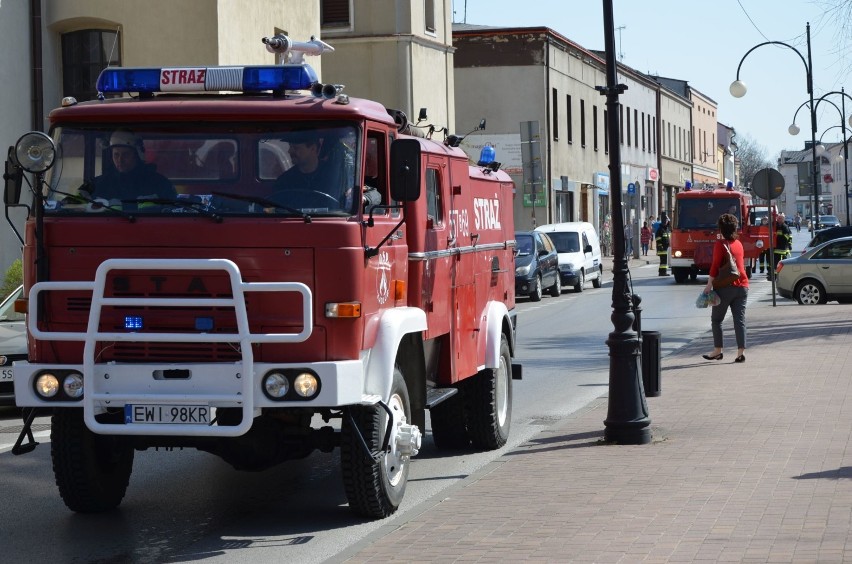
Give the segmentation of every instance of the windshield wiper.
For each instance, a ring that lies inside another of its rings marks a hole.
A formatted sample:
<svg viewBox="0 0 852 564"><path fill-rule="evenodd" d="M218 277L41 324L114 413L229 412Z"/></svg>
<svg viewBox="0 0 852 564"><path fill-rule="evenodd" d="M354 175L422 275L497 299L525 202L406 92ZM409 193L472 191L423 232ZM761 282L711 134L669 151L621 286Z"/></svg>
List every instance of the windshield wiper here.
<svg viewBox="0 0 852 564"><path fill-rule="evenodd" d="M209 210L203 203L194 201L187 199L157 198L141 197L136 199L122 200L122 203L151 203L157 205L162 205L179 207L185 209L190 209L196 212L211 218L218 223L222 223L223 217Z"/></svg>
<svg viewBox="0 0 852 564"><path fill-rule="evenodd" d="M75 200L79 200L91 205L93 211L95 210L102 209L110 211L127 218L131 223L136 221L135 215L127 213L123 209L114 207L108 204L105 204L97 199L84 195L88 191L81 191L76 194L73 194L54 189L50 191L53 194L59 194ZM62 203L72 203L70 202L59 202Z"/></svg>
<svg viewBox="0 0 852 564"><path fill-rule="evenodd" d="M267 207L285 210L285 211L302 217L305 223L312 223L312 219L310 215L298 209L287 206L263 197L250 195L237 194L213 191L212 194L220 197L233 199L252 203Z"/></svg>

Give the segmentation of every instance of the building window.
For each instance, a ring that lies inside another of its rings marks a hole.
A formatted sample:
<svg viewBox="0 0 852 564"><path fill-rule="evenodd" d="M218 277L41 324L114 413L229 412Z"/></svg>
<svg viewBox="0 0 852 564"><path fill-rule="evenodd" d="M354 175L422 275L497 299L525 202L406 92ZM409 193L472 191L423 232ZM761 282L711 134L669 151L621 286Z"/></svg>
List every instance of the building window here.
<svg viewBox="0 0 852 564"><path fill-rule="evenodd" d="M556 88L552 88L552 128L553 130L552 135L554 141L558 141L559 134L558 121L558 92Z"/></svg>
<svg viewBox="0 0 852 564"><path fill-rule="evenodd" d="M647 133L648 137L647 139L648 151L653 154L652 131L652 119L650 114L648 114L647 119Z"/></svg>
<svg viewBox="0 0 852 564"><path fill-rule="evenodd" d="M626 114L626 130L627 146L630 147L631 145L631 113L629 107L627 107Z"/></svg>
<svg viewBox="0 0 852 564"><path fill-rule="evenodd" d="M580 120L580 124L581 144L582 148L586 146L585 123L585 102L582 98L580 101L580 113L581 111Z"/></svg>
<svg viewBox="0 0 852 564"><path fill-rule="evenodd" d="M107 66L121 66L121 50L117 32L101 30L82 30L63 34L61 39L63 96L74 96L79 102L96 98L97 94L96 82L100 72Z"/></svg>
<svg viewBox="0 0 852 564"><path fill-rule="evenodd" d="M638 109L634 109L634 145L638 150L639 146L639 133L640 125L639 120Z"/></svg>
<svg viewBox="0 0 852 564"><path fill-rule="evenodd" d="M573 143L572 113L572 99L571 95L566 95L566 109L567 117L566 121L567 125L567 141L569 144Z"/></svg>
<svg viewBox="0 0 852 564"><path fill-rule="evenodd" d="M321 28L349 28L351 25L351 11L350 0L321 0L320 5Z"/></svg>
<svg viewBox="0 0 852 564"><path fill-rule="evenodd" d="M608 114L607 110L603 110L603 115L604 140L604 150L606 154L608 154L609 148L609 142L608 119Z"/></svg>
<svg viewBox="0 0 852 564"><path fill-rule="evenodd" d="M619 141L623 146L624 140L624 106L619 103Z"/></svg>
<svg viewBox="0 0 852 564"><path fill-rule="evenodd" d="M434 0L425 0L425 27L426 31L433 34L436 32L435 15Z"/></svg>
<svg viewBox="0 0 852 564"><path fill-rule="evenodd" d="M646 151L646 143L645 120L645 116L644 112L642 112L641 119L641 125L642 147L642 152Z"/></svg>
<svg viewBox="0 0 852 564"><path fill-rule="evenodd" d="M666 123L663 119L662 121L662 125L661 134L662 139L661 140L663 154L664 156L668 156L666 152L665 153L666 133Z"/></svg>
<svg viewBox="0 0 852 564"><path fill-rule="evenodd" d="M593 147L595 151L598 151L598 109L597 105L593 105Z"/></svg>

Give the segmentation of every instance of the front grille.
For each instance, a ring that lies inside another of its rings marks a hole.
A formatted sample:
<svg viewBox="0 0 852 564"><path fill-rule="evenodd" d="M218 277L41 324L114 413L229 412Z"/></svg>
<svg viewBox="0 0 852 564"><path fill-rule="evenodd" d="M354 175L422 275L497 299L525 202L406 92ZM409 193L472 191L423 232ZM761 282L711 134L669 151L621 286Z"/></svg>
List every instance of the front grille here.
<svg viewBox="0 0 852 564"><path fill-rule="evenodd" d="M242 359L238 344L220 343L157 343L135 342L119 342L111 346L105 345L98 362L110 361L125 362L188 362L203 363L226 362L237 362Z"/></svg>

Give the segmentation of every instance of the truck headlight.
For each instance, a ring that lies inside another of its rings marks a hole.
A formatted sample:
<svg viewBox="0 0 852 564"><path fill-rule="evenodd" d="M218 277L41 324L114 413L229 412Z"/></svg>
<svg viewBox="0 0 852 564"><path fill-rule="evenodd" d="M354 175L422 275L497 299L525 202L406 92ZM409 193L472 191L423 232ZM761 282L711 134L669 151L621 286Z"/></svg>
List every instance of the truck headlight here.
<svg viewBox="0 0 852 564"><path fill-rule="evenodd" d="M63 383L63 390L68 397L72 399L79 399L83 394L84 389L83 386L83 376L77 373L71 373L64 378Z"/></svg>
<svg viewBox="0 0 852 564"><path fill-rule="evenodd" d="M264 379L264 392L272 399L279 399L284 397L289 390L290 384L288 378L283 374L279 372L270 372Z"/></svg>
<svg viewBox="0 0 852 564"><path fill-rule="evenodd" d="M36 379L35 386L37 393L44 398L52 398L59 392L59 379L52 373L43 373Z"/></svg>
<svg viewBox="0 0 852 564"><path fill-rule="evenodd" d="M315 375L306 372L298 375L294 381L294 391L300 396L306 398L312 398L318 391L318 380Z"/></svg>
<svg viewBox="0 0 852 564"><path fill-rule="evenodd" d="M679 251L675 251L673 254L674 257L678 257L678 258L682 256L682 252L678 250Z"/></svg>
<svg viewBox="0 0 852 564"><path fill-rule="evenodd" d="M761 239L757 240L755 244L756 248L761 249L764 247L764 243L763 240L759 240Z"/></svg>

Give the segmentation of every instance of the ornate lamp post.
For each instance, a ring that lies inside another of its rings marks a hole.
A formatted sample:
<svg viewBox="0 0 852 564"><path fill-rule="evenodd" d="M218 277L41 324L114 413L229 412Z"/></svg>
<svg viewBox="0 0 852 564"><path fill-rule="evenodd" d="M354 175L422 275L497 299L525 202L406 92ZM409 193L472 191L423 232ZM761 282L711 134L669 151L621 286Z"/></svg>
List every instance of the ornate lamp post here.
<svg viewBox="0 0 852 564"><path fill-rule="evenodd" d="M621 185L621 162L619 138L619 120L614 117L608 120L607 127L610 144L609 163L612 191L612 211L613 233L613 311L611 318L614 328L606 342L610 350L609 399L604 437L606 441L621 444L647 444L651 442L650 423L638 361L640 353L640 345L637 333L633 329L635 317L632 307L633 299L629 291L627 281L627 260L625 256L624 219L620 212L622 204ZM612 0L603 0L606 64L606 87L596 87L606 98L607 115L619 116L619 94L626 90L626 85L617 84L617 71L615 53L614 26Z"/></svg>
<svg viewBox="0 0 852 564"><path fill-rule="evenodd" d="M832 104L840 112L841 121L840 125L827 128L840 127L843 129L844 145L844 151L843 155L844 161L845 195L845 203L844 207L846 215L846 225L851 225L850 220L849 186L848 181L848 144L849 140L846 136L845 132L849 129L845 127L845 98L852 100L852 96L845 93L845 87L839 91L832 91L825 94L816 100L816 106L814 109L814 114L821 101L826 101ZM806 101L797 109L794 115L793 123L789 126L788 130L791 135L797 135L800 130L795 122L795 118L801 108L810 102ZM841 95L841 108L838 108L836 104L825 98L830 95ZM849 126L852 126L852 114L848 119Z"/></svg>
<svg viewBox="0 0 852 564"><path fill-rule="evenodd" d="M818 167L816 151L816 116L814 104L811 47L809 21L806 25L807 53L807 61L796 48L786 43L777 41L769 41L758 44L747 51L739 63L736 75L736 79L730 86L729 90L733 97L739 98L745 95L747 91L745 83L740 80L740 72L743 62L749 54L758 48L767 45L779 45L789 48L799 56L805 66L807 83L807 91L809 95L811 121L813 181L813 201L811 215L815 219L812 223L812 231L814 230L819 217L818 212Z"/></svg>

